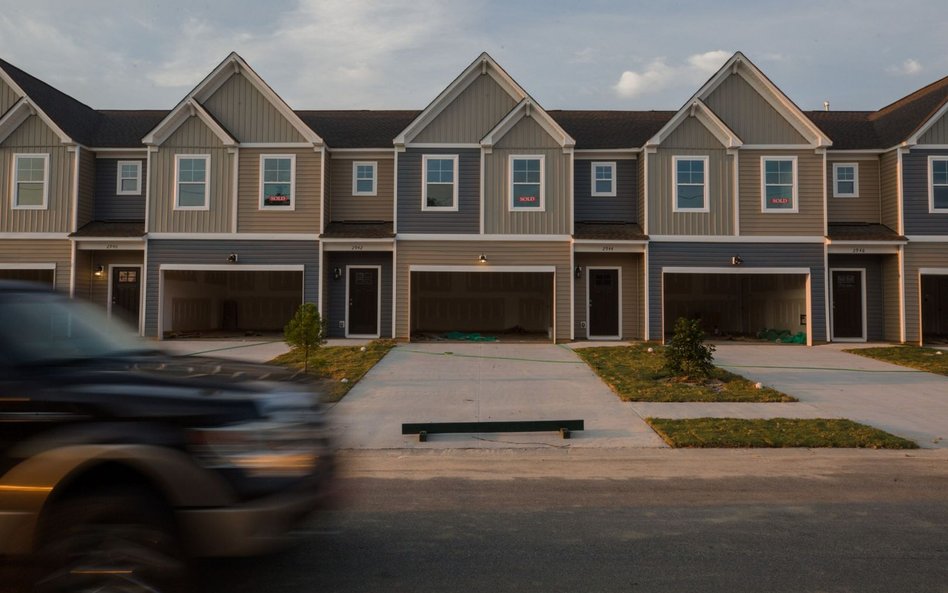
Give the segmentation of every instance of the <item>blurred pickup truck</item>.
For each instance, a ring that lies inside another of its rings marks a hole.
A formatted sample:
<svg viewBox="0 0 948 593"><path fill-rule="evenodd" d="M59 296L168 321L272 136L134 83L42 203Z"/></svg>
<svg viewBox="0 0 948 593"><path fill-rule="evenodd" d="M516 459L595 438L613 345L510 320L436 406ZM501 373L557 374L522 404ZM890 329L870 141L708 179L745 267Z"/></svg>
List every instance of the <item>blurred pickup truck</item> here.
<svg viewBox="0 0 948 593"><path fill-rule="evenodd" d="M243 556L267 552L286 540L292 529L333 497L333 457L318 385L289 368L166 355L111 323L99 309L32 285L0 281L0 556L30 566L31 586L42 591L116 590L127 591L175 591L187 582L191 560L200 557Z"/></svg>

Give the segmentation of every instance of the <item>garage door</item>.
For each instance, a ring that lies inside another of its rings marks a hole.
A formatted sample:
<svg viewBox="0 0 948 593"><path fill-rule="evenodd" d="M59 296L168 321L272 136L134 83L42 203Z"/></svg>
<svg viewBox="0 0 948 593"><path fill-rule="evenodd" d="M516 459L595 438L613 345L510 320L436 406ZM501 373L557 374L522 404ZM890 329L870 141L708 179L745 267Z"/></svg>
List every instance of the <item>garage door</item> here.
<svg viewBox="0 0 948 593"><path fill-rule="evenodd" d="M478 333L497 337L501 339L508 338L552 340L553 322L553 273L537 272L432 272L411 272L411 317L412 339L441 338L454 333Z"/></svg>
<svg viewBox="0 0 948 593"><path fill-rule="evenodd" d="M45 284L52 286L54 283L55 269L8 269L0 268L0 280L6 280L30 282Z"/></svg>
<svg viewBox="0 0 948 593"><path fill-rule="evenodd" d="M924 343L948 342L948 275L939 275L927 274L921 276L921 284L922 338Z"/></svg>

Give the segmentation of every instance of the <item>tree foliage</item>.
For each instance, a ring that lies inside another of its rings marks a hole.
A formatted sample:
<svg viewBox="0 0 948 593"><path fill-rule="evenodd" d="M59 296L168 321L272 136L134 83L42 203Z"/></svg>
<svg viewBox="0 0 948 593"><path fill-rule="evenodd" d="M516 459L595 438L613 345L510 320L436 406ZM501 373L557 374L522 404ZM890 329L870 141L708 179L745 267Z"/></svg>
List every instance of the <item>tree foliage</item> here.
<svg viewBox="0 0 948 593"><path fill-rule="evenodd" d="M664 353L666 370L675 375L696 378L704 378L710 376L714 369L713 360L713 353L716 347L704 343L704 332L701 326L700 320L695 319L677 318L672 339L666 346Z"/></svg>
<svg viewBox="0 0 948 593"><path fill-rule="evenodd" d="M319 313L315 303L303 303L299 308L294 316L287 324L284 329L284 339L293 350L302 350L304 362L304 371L308 369L309 354L325 342L326 326Z"/></svg>

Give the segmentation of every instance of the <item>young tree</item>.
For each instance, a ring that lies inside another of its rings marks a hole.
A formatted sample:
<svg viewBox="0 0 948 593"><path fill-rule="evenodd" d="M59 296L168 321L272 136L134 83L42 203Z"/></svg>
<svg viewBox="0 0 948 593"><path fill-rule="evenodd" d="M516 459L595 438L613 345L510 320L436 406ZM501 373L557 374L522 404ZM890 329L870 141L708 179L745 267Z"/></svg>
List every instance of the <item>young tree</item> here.
<svg viewBox="0 0 948 593"><path fill-rule="evenodd" d="M677 376L684 376L698 378L708 377L713 371L713 358L714 346L704 344L704 332L701 327L700 319L691 320L684 318L678 318L675 325L673 337L665 349L665 366L669 371Z"/></svg>
<svg viewBox="0 0 948 593"><path fill-rule="evenodd" d="M318 312L316 305L312 303L304 303L299 308L295 315L287 324L284 329L284 338L293 350L302 350L304 358L304 372L308 370L308 360L311 352L325 342L326 327Z"/></svg>

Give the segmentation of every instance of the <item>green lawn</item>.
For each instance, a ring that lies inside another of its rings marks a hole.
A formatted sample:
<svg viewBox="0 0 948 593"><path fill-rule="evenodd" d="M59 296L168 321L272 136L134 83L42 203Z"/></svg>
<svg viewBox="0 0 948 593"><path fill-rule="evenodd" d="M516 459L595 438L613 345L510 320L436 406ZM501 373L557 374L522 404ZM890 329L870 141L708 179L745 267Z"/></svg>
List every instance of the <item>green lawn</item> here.
<svg viewBox="0 0 948 593"><path fill-rule="evenodd" d="M375 340L365 346L364 352L361 346L322 346L309 356L308 374L332 380L331 392L327 394L327 401L337 402L377 363L394 347L395 342L391 340ZM303 355L301 351L291 351L270 361L271 363L303 368ZM341 379L348 379L344 383Z"/></svg>
<svg viewBox="0 0 948 593"><path fill-rule="evenodd" d="M664 364L663 347L655 345L634 344L630 346L578 348L574 351L625 401L672 402L791 402L797 399L767 387L757 389L754 383L738 375L716 367L712 379L704 381L683 381L670 375L662 369ZM650 347L654 349L652 353L647 352Z"/></svg>
<svg viewBox="0 0 948 593"><path fill-rule="evenodd" d="M948 376L948 350L925 348L907 345L903 346L865 348L848 349L843 351L850 353L890 363Z"/></svg>
<svg viewBox="0 0 948 593"><path fill-rule="evenodd" d="M918 444L871 427L848 420L836 419L793 419L781 418L765 420L761 419L748 420L729 418L664 419L647 417L646 422L670 445L679 448L783 448L787 447L832 448L917 449Z"/></svg>

